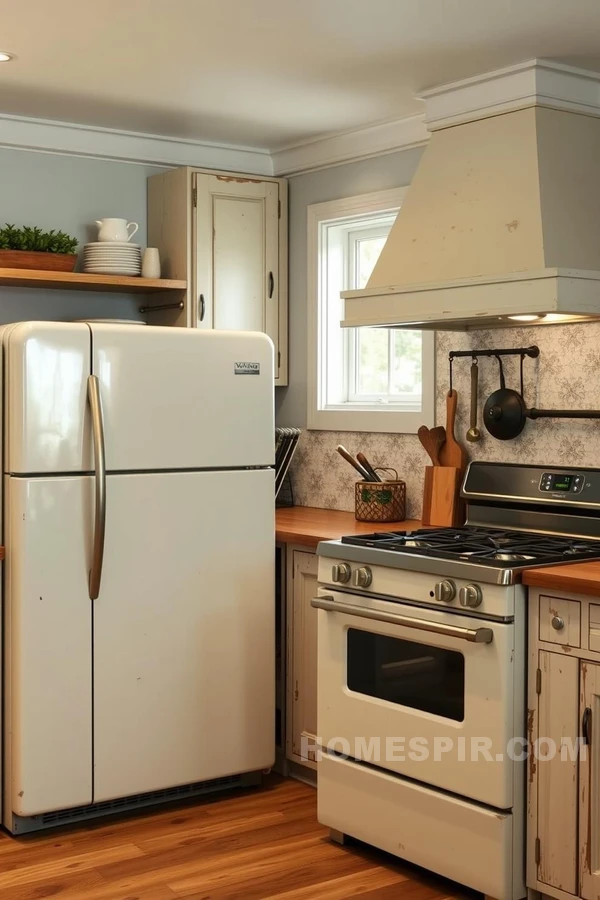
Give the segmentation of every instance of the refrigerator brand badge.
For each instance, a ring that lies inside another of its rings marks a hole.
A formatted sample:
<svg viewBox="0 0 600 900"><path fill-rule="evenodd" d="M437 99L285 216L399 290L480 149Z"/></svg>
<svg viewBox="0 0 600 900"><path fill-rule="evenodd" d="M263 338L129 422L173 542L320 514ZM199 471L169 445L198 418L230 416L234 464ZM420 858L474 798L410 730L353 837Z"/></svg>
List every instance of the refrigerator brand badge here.
<svg viewBox="0 0 600 900"><path fill-rule="evenodd" d="M254 362L234 362L234 375L260 375L260 363Z"/></svg>

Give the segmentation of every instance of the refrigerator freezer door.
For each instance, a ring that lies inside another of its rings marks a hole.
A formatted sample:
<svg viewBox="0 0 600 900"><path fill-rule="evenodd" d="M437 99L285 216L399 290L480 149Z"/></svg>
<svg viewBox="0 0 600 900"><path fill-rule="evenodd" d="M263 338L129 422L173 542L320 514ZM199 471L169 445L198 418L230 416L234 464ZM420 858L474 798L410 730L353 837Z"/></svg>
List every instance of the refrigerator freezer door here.
<svg viewBox="0 0 600 900"><path fill-rule="evenodd" d="M209 332L189 329L92 324L93 348L93 373L99 377L104 415L108 472L153 471L169 469L235 468L245 466L268 466L274 463L274 421L273 344L266 335L240 332Z"/></svg>
<svg viewBox="0 0 600 900"><path fill-rule="evenodd" d="M94 602L94 802L263 769L274 762L275 639L274 634L274 473L272 469L252 471L164 473L107 476L106 554L99 597Z"/></svg>
<svg viewBox="0 0 600 900"><path fill-rule="evenodd" d="M92 467L89 419L86 401L86 380L91 370L90 330L86 324L27 322L4 329L4 345L6 380L5 471L24 474L57 474L89 471Z"/></svg>
<svg viewBox="0 0 600 900"><path fill-rule="evenodd" d="M31 478L5 477L6 508L5 517L7 552L5 584L5 643L6 651L5 714L7 742L5 757L7 771L4 816L8 828L10 812L23 816L87 804L92 801L92 604L88 595L88 569L90 560L93 489L91 477Z"/></svg>

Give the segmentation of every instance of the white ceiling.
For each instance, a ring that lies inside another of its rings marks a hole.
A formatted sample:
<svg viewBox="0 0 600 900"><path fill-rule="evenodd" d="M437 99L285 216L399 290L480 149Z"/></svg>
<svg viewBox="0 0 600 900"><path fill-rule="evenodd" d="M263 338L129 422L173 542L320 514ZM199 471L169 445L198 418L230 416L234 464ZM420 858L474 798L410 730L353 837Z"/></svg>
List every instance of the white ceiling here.
<svg viewBox="0 0 600 900"><path fill-rule="evenodd" d="M552 58L600 71L600 0L95 0L2 0L0 48L16 54L17 60L0 67L0 113L41 118L273 150L324 135L421 112L421 103L413 97L419 90L534 57Z"/></svg>

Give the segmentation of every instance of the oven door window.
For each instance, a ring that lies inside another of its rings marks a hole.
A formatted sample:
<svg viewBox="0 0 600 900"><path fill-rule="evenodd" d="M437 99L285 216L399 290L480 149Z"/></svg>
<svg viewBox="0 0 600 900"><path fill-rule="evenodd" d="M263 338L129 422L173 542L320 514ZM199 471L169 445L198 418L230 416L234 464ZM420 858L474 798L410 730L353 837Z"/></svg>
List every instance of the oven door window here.
<svg viewBox="0 0 600 900"><path fill-rule="evenodd" d="M349 628L347 634L347 686L352 691L406 707L412 708L457 721L464 721L465 687L465 657L459 652L353 628Z"/></svg>

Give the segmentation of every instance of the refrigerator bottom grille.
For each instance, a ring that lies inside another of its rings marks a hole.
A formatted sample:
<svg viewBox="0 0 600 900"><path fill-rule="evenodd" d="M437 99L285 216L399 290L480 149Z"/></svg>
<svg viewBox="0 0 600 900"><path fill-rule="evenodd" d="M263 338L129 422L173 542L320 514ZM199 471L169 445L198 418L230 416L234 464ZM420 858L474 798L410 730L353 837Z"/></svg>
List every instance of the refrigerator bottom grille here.
<svg viewBox="0 0 600 900"><path fill-rule="evenodd" d="M151 792L88 805L86 806L54 811L30 817L23 817L13 814L11 833L16 834L23 834L48 828L77 823L85 820L179 800L236 787L247 787L259 784L261 780L261 773L248 773L240 775L229 776Z"/></svg>

